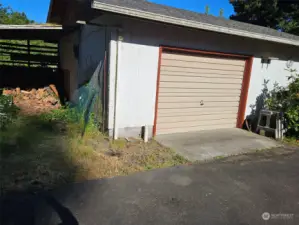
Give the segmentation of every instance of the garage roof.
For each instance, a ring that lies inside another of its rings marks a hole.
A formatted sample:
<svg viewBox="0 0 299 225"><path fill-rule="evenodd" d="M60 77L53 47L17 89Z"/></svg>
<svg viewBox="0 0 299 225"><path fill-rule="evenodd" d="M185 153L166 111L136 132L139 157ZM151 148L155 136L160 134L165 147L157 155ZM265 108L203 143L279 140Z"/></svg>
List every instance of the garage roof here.
<svg viewBox="0 0 299 225"><path fill-rule="evenodd" d="M63 32L63 30L62 26L54 25L43 24L43 25L32 24L28 25L2 25L1 23L0 28L0 39L11 39L28 40L26 39L34 40L38 40L55 41L59 40Z"/></svg>
<svg viewBox="0 0 299 225"><path fill-rule="evenodd" d="M92 4L92 8L114 13L160 22L193 28L240 36L257 39L292 45L299 46L299 36L288 34L289 33L280 32L274 29L226 19L198 13L162 5L149 2L145 0L94 0Z"/></svg>

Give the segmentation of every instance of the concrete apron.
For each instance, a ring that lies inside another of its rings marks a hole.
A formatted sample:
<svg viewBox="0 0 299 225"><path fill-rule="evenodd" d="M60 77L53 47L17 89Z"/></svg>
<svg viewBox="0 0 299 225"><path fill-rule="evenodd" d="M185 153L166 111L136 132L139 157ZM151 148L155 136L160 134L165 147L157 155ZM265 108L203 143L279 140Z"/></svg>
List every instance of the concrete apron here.
<svg viewBox="0 0 299 225"><path fill-rule="evenodd" d="M191 161L201 161L210 160L216 157L225 156L235 155L248 152L276 147L281 146L279 142L247 131L235 128L229 129L223 129L213 130L194 132L171 134L163 135L158 135L155 139L161 144L174 150L179 154Z"/></svg>

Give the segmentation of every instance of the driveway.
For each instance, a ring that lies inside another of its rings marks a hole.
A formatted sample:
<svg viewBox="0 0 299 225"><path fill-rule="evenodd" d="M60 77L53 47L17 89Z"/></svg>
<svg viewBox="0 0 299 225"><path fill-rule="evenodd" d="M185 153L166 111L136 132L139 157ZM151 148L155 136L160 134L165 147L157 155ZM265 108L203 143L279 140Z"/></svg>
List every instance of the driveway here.
<svg viewBox="0 0 299 225"><path fill-rule="evenodd" d="M208 160L212 159L216 157L234 155L258 150L263 149L267 149L280 146L279 143L271 139L249 132L235 128L230 129L223 129L213 130L194 132L160 135L156 137L156 140L163 145L171 148L184 157L191 161L201 161Z"/></svg>
<svg viewBox="0 0 299 225"><path fill-rule="evenodd" d="M268 151L264 151L251 154L236 156L207 163L156 170L148 172L139 173L125 177L119 177L70 185L58 190L47 193L24 197L24 195L7 197L2 205L2 216L6 217L2 224L7 225L9 218L20 220L22 224L32 225L34 220L38 224L59 224L63 218L64 224L73 225L78 224L82 225L135 224L163 225L184 224L192 224L196 225L203 224L255 225L260 224L299 224L299 151L294 148L278 148ZM263 212L265 220L261 219Z"/></svg>

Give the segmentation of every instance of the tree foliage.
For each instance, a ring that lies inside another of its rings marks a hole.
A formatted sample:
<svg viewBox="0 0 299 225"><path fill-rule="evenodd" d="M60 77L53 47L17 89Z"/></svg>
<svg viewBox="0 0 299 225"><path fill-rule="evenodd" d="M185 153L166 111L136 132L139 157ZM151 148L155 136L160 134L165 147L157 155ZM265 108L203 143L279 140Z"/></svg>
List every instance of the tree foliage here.
<svg viewBox="0 0 299 225"><path fill-rule="evenodd" d="M291 75L289 78L290 84L286 87L280 86L276 83L273 90L268 93L266 103L270 110L279 111L284 113L287 123L287 134L294 137L299 138L299 75L295 70L291 70Z"/></svg>
<svg viewBox="0 0 299 225"><path fill-rule="evenodd" d="M13 119L16 118L17 114L19 110L18 107L13 104L13 100L12 96L8 96L2 95L2 93L0 90L0 130L4 129L6 126L7 125L12 122Z"/></svg>
<svg viewBox="0 0 299 225"><path fill-rule="evenodd" d="M223 17L224 15L224 9L222 7L219 12L219 17Z"/></svg>
<svg viewBox="0 0 299 225"><path fill-rule="evenodd" d="M230 19L253 24L273 28L285 32L299 35L299 2L294 1L274 0L230 0L230 2L234 8L235 14L231 15Z"/></svg>
<svg viewBox="0 0 299 225"><path fill-rule="evenodd" d="M33 21L28 19L25 13L23 12L19 12L13 11L11 7L4 7L1 3L0 6L0 24L11 24L22 25L27 24L35 22Z"/></svg>
<svg viewBox="0 0 299 225"><path fill-rule="evenodd" d="M206 5L205 8L205 14L208 15L210 11L210 9L209 5Z"/></svg>
<svg viewBox="0 0 299 225"><path fill-rule="evenodd" d="M13 65L12 61L11 63L11 58L9 53L18 53L22 54L27 53L27 40L13 40L3 39L1 40L0 41L0 51L2 52L0 55L0 66L3 65ZM14 11L11 7L7 7L3 6L0 2L0 24L4 24L23 25L30 24L34 23L34 21L29 19L25 13L24 12L20 12ZM42 47L38 50L47 50L47 47L57 47L57 44L52 43L48 43L42 40L31 40L28 42L32 45L38 46ZM24 47L18 48L13 49L15 50L6 50L1 49L1 45L2 43L7 44L7 43L11 44L15 44L24 45ZM57 53L49 53L43 52L45 53L41 53L42 55L51 56L56 56ZM28 63L18 63L19 66L28 66ZM33 55L40 54L31 50L31 55ZM3 61L7 61L4 64ZM44 47L46 48L41 48ZM1 89L0 92L1 94Z"/></svg>

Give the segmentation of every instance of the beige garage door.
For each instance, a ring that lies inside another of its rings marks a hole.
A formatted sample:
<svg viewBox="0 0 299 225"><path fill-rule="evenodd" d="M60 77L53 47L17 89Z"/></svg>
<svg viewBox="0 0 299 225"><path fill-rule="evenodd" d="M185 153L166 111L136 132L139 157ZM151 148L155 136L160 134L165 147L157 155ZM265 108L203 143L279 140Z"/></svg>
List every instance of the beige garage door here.
<svg viewBox="0 0 299 225"><path fill-rule="evenodd" d="M161 60L160 77L157 112L156 131L156 135L163 134L194 131L212 129L236 127L237 117L241 91L241 87L245 68L245 60L201 55L193 55L165 52L163 52Z"/></svg>

